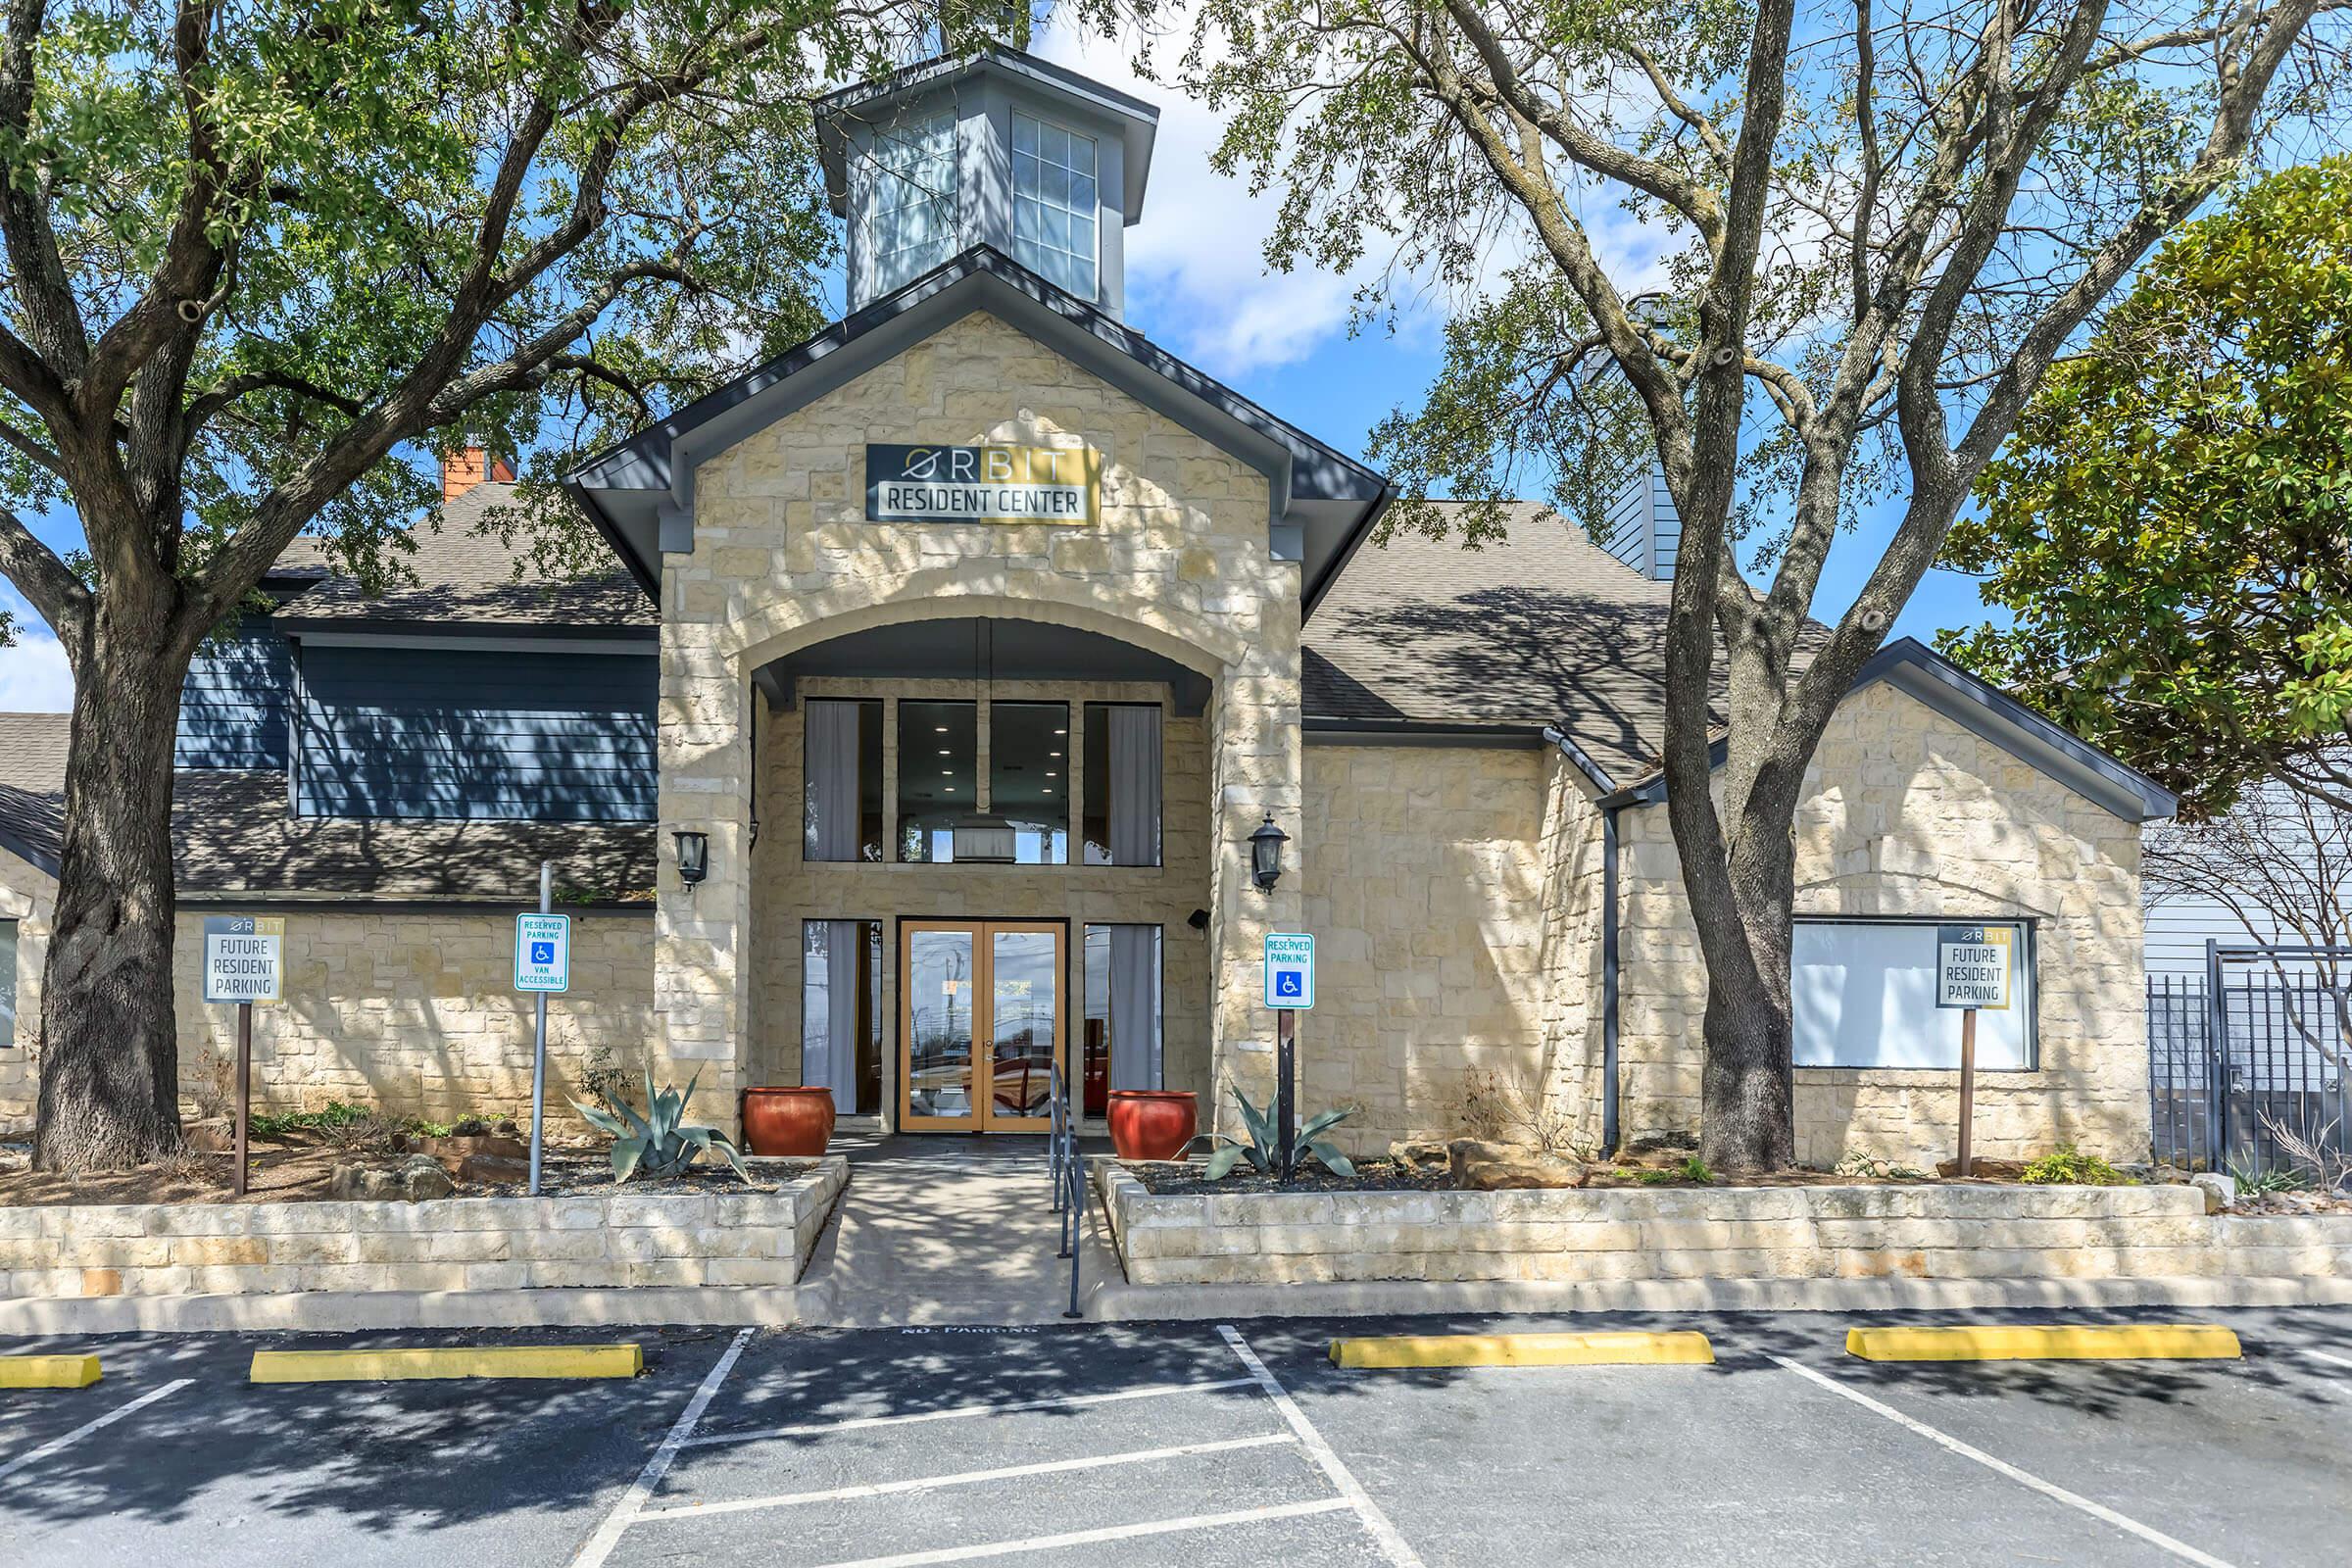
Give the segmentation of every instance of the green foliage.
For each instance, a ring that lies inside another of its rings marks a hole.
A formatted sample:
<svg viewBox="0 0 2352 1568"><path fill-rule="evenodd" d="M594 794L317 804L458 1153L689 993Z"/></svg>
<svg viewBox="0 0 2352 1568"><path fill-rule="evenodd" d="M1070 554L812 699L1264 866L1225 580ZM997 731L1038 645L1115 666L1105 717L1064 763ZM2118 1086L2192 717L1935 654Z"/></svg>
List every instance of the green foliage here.
<svg viewBox="0 0 2352 1568"><path fill-rule="evenodd" d="M2309 1184L2301 1173L2289 1168L2238 1165L2232 1164L2229 1172L2242 1194L2252 1196L2304 1190Z"/></svg>
<svg viewBox="0 0 2352 1568"><path fill-rule="evenodd" d="M1690 1155L1674 1166L1641 1171L1638 1180L1644 1185L1666 1185L1680 1182L1700 1185L1712 1185L1716 1179L1715 1173L1696 1155Z"/></svg>
<svg viewBox="0 0 2352 1568"><path fill-rule="evenodd" d="M2062 1144L2058 1150L2028 1164L2020 1176L2022 1181L2033 1184L2105 1186L2133 1185L2132 1180L2101 1156L2082 1152L2071 1144Z"/></svg>
<svg viewBox="0 0 2352 1568"><path fill-rule="evenodd" d="M1956 524L1943 552L1947 564L1987 575L1981 592L2014 621L1942 636L1945 652L2180 793L2189 818L2226 811L2249 783L2270 774L2338 776L2327 756L2352 736L2352 157L2274 173L2244 188L2224 210L2174 234L2081 353L2054 367L2002 456L1985 467L1976 487L1983 512Z"/></svg>
<svg viewBox="0 0 2352 1568"><path fill-rule="evenodd" d="M575 1100L571 1102L586 1120L614 1139L611 1154L615 1183L622 1183L641 1170L659 1179L681 1175L704 1154L716 1152L742 1180L751 1180L740 1153L724 1134L712 1128L685 1124L684 1111L699 1079L699 1070L682 1091L670 1086L657 1090L650 1059L645 1072L646 1109L642 1114L621 1100L609 1110L588 1106Z"/></svg>
<svg viewBox="0 0 2352 1568"><path fill-rule="evenodd" d="M1832 1174L1850 1179L1865 1180L1915 1181L1926 1179L1925 1173L1915 1168L1893 1161L1873 1156L1855 1150L1844 1155L1833 1169Z"/></svg>
<svg viewBox="0 0 2352 1568"><path fill-rule="evenodd" d="M247 1121L250 1138L270 1141L282 1140L291 1131L329 1133L363 1123L372 1118L375 1112L366 1107L330 1099L322 1109L289 1112L253 1112Z"/></svg>
<svg viewBox="0 0 2352 1568"><path fill-rule="evenodd" d="M1249 1136L1247 1143L1221 1134L1203 1134L1199 1141L1209 1144L1212 1151L1204 1162L1203 1175L1207 1181L1221 1180L1246 1158L1258 1174L1271 1177L1281 1169L1282 1145L1274 1107L1270 1104L1262 1113L1236 1085L1232 1090ZM1351 1113L1349 1107L1327 1110L1305 1119L1296 1130L1294 1169L1311 1157L1342 1178L1351 1178L1355 1171L1350 1161L1333 1144L1319 1136Z"/></svg>

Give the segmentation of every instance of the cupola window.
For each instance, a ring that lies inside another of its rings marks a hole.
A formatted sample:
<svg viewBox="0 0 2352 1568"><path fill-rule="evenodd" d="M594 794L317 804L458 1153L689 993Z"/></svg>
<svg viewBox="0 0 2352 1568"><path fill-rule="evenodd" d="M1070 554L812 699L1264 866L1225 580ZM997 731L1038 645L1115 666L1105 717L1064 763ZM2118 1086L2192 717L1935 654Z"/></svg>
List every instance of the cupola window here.
<svg viewBox="0 0 2352 1568"><path fill-rule="evenodd" d="M1012 117L1014 257L1019 263L1083 300L1097 298L1097 149L1094 139L1016 111Z"/></svg>
<svg viewBox="0 0 2352 1568"><path fill-rule="evenodd" d="M954 254L956 211L956 123L952 115L944 114L884 130L875 137L872 202L868 208L872 262L878 293L895 290L948 260Z"/></svg>

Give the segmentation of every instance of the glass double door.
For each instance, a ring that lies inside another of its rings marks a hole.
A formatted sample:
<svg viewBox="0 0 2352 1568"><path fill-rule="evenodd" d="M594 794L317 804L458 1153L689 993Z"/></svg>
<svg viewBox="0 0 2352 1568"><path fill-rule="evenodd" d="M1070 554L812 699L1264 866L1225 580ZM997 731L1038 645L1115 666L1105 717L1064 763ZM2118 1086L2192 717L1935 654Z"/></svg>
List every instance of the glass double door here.
<svg viewBox="0 0 2352 1568"><path fill-rule="evenodd" d="M901 924L901 1126L911 1131L1048 1131L1053 1065L1062 1058L1066 928L1051 922L909 921Z"/></svg>

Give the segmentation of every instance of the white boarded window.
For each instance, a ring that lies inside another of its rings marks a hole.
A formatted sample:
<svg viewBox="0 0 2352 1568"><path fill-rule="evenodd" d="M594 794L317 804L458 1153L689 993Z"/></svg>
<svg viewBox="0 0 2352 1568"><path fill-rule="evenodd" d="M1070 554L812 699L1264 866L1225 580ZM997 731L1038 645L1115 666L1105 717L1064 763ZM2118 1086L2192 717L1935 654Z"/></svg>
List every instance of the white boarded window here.
<svg viewBox="0 0 2352 1568"><path fill-rule="evenodd" d="M872 198L868 207L868 235L877 293L895 290L947 261L953 253L956 225L956 124L952 115L943 114L924 121L884 129L875 136Z"/></svg>
<svg viewBox="0 0 2352 1568"><path fill-rule="evenodd" d="M1013 115L1013 205L1015 260L1081 299L1092 301L1097 293L1097 227L1099 216L1096 144L1094 139L1015 111Z"/></svg>
<svg viewBox="0 0 2352 1568"><path fill-rule="evenodd" d="M1793 1059L1796 1066L1917 1068L1956 1071L1959 1065L1962 1010L1936 1007L1936 922L1900 920L1797 920L1792 933ZM1981 1070L2022 1069L2034 1066L2035 995L2031 927L2023 922L1970 922L2007 925L2014 930L2011 1008L1979 1012L1976 1060Z"/></svg>

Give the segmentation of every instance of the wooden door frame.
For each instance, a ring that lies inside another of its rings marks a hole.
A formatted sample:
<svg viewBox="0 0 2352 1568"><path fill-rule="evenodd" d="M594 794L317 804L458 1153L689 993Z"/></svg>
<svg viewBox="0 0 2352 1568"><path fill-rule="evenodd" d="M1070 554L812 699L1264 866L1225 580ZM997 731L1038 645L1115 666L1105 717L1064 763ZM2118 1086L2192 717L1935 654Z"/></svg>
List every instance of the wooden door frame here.
<svg viewBox="0 0 2352 1568"><path fill-rule="evenodd" d="M1056 965L1053 1061L1067 1071L1071 922L1065 917L989 919L902 915L897 917L898 1013L898 1092L894 1108L897 1127L906 1132L1033 1133L1050 1131L1051 1116L1023 1118L996 1115L993 1094L994 1022L993 936L999 931L1046 933L1055 937ZM914 1115L911 1111L911 988L908 956L910 938L924 932L967 933L972 937L972 984L975 1005L970 1012L972 1115L962 1118ZM979 1000L985 998L988 1028L984 1036Z"/></svg>

